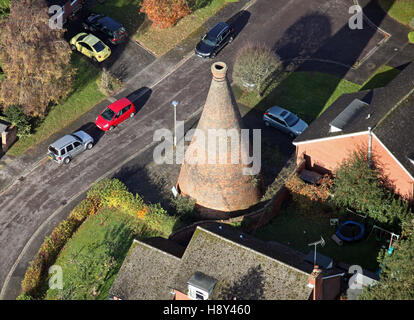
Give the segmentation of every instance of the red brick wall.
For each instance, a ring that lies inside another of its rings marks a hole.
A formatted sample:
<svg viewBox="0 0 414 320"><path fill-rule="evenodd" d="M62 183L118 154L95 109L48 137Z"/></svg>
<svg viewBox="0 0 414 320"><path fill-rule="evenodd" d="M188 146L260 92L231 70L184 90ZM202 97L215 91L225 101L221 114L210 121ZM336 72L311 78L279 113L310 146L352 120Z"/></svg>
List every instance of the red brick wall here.
<svg viewBox="0 0 414 320"><path fill-rule="evenodd" d="M342 161L351 155L352 151L360 147L368 150L369 137L367 133L360 135L344 137L339 137L335 139L321 140L297 145L298 162L304 155L307 160L307 166L313 169L321 172L328 171L332 171L337 168ZM395 185L397 193L410 199L413 199L413 184L414 182L398 163L394 160L387 150L383 148L377 139L373 134L372 141L372 151L387 177Z"/></svg>

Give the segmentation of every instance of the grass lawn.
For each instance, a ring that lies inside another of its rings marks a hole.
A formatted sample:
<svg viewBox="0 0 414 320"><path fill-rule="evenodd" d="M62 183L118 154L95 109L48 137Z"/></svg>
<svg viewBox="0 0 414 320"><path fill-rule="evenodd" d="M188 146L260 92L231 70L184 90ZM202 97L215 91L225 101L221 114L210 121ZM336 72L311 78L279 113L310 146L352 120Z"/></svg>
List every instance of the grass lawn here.
<svg viewBox="0 0 414 320"><path fill-rule="evenodd" d="M47 289L45 299L74 299L78 300L103 299L108 299L109 290L130 247L134 238L140 239L162 235L161 232L149 229L145 223L137 218L115 209L103 209L97 214L90 216L79 228L60 253L54 265L62 266L63 276L63 290L53 289Z"/></svg>
<svg viewBox="0 0 414 320"><path fill-rule="evenodd" d="M278 105L287 109L295 113L300 117L309 123L314 120L340 96L343 94L356 92L362 90L382 87L394 78L400 71L387 66L383 66L365 83L361 85L327 74L318 72L294 72L287 74L280 83L269 87L265 92L262 97L258 97L257 93L244 91L234 84L233 89L237 102L261 112L274 105Z"/></svg>
<svg viewBox="0 0 414 320"><path fill-rule="evenodd" d="M414 18L414 1L410 0L378 0L381 7L393 18L399 22L405 25L409 26L410 21Z"/></svg>
<svg viewBox="0 0 414 320"><path fill-rule="evenodd" d="M363 240L357 243L344 243L343 246L339 246L330 238L335 232L335 228L330 225L330 218L338 218L343 221L348 220L343 216L338 216L338 214L319 212L315 210L311 213L303 213L291 202L284 204L281 210L275 218L266 226L256 231L254 236L267 241L275 241L291 247L306 254L314 250L307 244L319 240L322 235L327 244L323 247L318 246L316 251L335 260L350 264L355 264L374 272L378 269L378 264L376 260L381 244L375 240L375 236L371 235L367 240ZM353 216L348 218L354 219Z"/></svg>
<svg viewBox="0 0 414 320"><path fill-rule="evenodd" d="M226 5L227 2L235 2L235 0L213 0L206 6L197 10L190 15L178 21L176 25L165 29L157 29L152 27L152 22L147 19L145 15L139 12L141 0L107 0L104 4L94 6L92 10L107 14L115 18L125 25L131 36L147 49L158 57L163 55L194 32L196 32L208 18L215 14Z"/></svg>
<svg viewBox="0 0 414 320"><path fill-rule="evenodd" d="M51 109L40 125L36 127L34 133L27 137L20 139L14 143L7 153L11 156L19 156L32 146L46 139L66 126L83 114L92 108L105 97L99 90L96 81L100 75L100 70L78 55L73 54L72 59L72 64L77 70L72 92L67 98L65 102L51 108Z"/></svg>

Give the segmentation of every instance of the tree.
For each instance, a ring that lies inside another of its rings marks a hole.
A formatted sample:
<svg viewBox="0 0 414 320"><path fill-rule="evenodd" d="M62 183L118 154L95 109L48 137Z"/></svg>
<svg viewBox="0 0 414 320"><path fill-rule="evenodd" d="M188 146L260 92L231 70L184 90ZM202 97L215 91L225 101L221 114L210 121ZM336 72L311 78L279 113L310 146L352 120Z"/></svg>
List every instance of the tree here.
<svg viewBox="0 0 414 320"><path fill-rule="evenodd" d="M158 28L163 29L173 25L179 20L183 17L191 13L189 6L186 0L143 0L140 11L146 14L148 18L152 21L155 27Z"/></svg>
<svg viewBox="0 0 414 320"><path fill-rule="evenodd" d="M64 30L50 29L47 6L45 1L37 0L15 0L11 2L10 14L0 26L0 58L5 76L2 82L0 90L0 103L6 107L13 104L22 106L25 114L33 116L43 116L51 102L56 103L69 93L74 72L70 66L71 51L68 43L64 41L63 36Z"/></svg>
<svg viewBox="0 0 414 320"><path fill-rule="evenodd" d="M275 53L264 45L248 44L239 51L234 64L233 74L232 76L234 81L241 87L251 91L255 90L260 93L263 91L264 84L270 81L273 83L281 78L282 70L282 63Z"/></svg>
<svg viewBox="0 0 414 320"><path fill-rule="evenodd" d="M409 211L407 203L393 193L389 188L389 184L378 165L375 165L375 160L373 157L373 165L369 166L368 161L367 152L361 149L354 152L349 158L344 160L336 171L333 194L334 203L339 206L353 208L361 212L366 212L372 218L378 222L396 224L403 220Z"/></svg>
<svg viewBox="0 0 414 320"><path fill-rule="evenodd" d="M359 299L364 300L414 300L414 242L413 229L410 229L408 238L404 240L400 240L396 246L392 256L382 255L379 259L382 263L382 271L380 275L380 281L374 286L364 288L362 293Z"/></svg>

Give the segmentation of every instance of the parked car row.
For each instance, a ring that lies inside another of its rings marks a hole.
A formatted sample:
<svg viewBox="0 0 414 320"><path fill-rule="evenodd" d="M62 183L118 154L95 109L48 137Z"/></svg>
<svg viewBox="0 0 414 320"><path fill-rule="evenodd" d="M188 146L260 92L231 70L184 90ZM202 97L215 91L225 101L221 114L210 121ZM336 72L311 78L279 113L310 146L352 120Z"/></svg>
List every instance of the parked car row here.
<svg viewBox="0 0 414 320"><path fill-rule="evenodd" d="M68 134L49 145L47 156L52 160L60 164L69 164L73 158L84 151L92 149L95 142L93 138L89 134L82 130L80 130L72 134ZM133 117L136 113L136 108L130 100L126 98L121 98L108 106L96 117L95 124L101 131L110 131L127 119Z"/></svg>
<svg viewBox="0 0 414 320"><path fill-rule="evenodd" d="M110 17L95 13L91 13L82 23L82 27L90 33L84 32L79 33L70 39L71 50L79 52L90 58L96 62L101 62L108 58L111 54L111 49L105 42L113 45L117 45L127 40L128 34L124 26Z"/></svg>

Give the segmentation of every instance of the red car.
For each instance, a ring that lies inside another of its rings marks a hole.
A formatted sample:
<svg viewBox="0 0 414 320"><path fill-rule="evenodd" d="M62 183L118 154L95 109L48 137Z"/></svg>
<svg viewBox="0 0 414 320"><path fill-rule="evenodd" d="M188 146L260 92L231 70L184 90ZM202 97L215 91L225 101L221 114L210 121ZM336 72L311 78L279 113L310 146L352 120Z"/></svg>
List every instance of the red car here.
<svg viewBox="0 0 414 320"><path fill-rule="evenodd" d="M122 98L116 101L103 110L99 116L96 119L95 123L97 127L104 131L109 131L128 118L132 118L136 113L136 109L132 102L126 98Z"/></svg>

